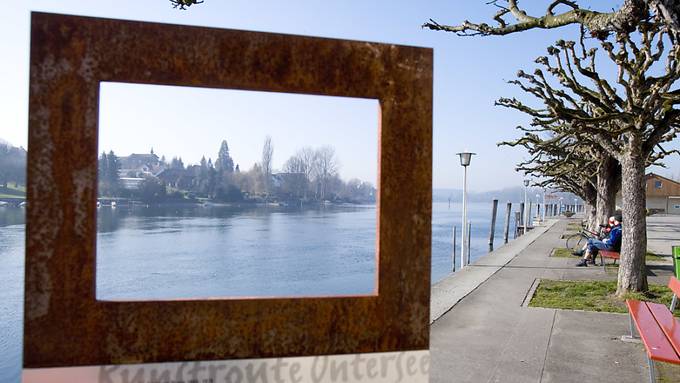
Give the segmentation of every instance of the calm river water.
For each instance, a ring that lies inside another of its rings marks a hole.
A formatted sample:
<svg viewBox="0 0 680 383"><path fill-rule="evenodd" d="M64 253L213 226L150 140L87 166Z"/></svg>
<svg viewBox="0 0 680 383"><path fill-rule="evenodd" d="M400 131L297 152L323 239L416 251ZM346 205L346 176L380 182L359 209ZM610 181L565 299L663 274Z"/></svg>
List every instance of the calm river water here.
<svg viewBox="0 0 680 383"><path fill-rule="evenodd" d="M102 207L98 210L97 269L97 295L99 299L148 299L232 296L285 296L367 294L373 291L376 266L375 259L375 235L376 213L374 206L333 206L320 209L242 208L212 207L115 208ZM0 208L0 267L2 278L0 293L0 382L20 382L24 265L24 223L23 210L16 208ZM460 226L460 204L435 203L433 207L432 228L432 283L451 273L451 225ZM486 253L491 207L490 203L472 203L469 212L469 218L472 222L471 252L473 260ZM496 247L502 244L503 205L501 203L496 231Z"/></svg>

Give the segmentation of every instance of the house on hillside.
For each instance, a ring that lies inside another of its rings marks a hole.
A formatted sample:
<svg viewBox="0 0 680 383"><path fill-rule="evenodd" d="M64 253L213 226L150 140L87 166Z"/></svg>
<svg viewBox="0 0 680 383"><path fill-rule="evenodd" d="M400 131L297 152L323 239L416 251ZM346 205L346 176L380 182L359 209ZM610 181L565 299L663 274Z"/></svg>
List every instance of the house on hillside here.
<svg viewBox="0 0 680 383"><path fill-rule="evenodd" d="M646 202L646 208L651 211L680 215L680 182L664 177L654 173L650 173L645 176ZM616 204L619 209L622 205L621 195L620 191L617 195Z"/></svg>
<svg viewBox="0 0 680 383"><path fill-rule="evenodd" d="M136 154L134 153L126 157L119 157L120 166L119 173L122 177L131 177L142 178L145 176L153 176L160 172L164 168L164 164L161 163L157 155L152 153L148 154Z"/></svg>
<svg viewBox="0 0 680 383"><path fill-rule="evenodd" d="M154 177L165 169L165 165L160 161L159 157L152 152L148 154L138 154L134 153L126 157L119 157L118 160L120 164L119 177L122 188L129 190L139 190L146 177Z"/></svg>

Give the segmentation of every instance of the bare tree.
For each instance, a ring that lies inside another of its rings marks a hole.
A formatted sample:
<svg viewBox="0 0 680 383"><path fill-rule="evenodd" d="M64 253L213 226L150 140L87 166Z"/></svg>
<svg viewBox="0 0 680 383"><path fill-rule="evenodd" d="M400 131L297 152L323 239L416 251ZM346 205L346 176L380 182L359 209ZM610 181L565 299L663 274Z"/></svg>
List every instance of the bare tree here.
<svg viewBox="0 0 680 383"><path fill-rule="evenodd" d="M330 146L323 146L315 151L314 159L312 169L312 173L318 186L319 198L322 200L326 198L330 180L337 175L339 170L339 162L335 154L335 149Z"/></svg>
<svg viewBox="0 0 680 383"><path fill-rule="evenodd" d="M601 198L599 189L601 160L608 156L592 149L598 145L593 143L587 144L573 136L562 134L564 122L559 122L552 125L548 124L532 128L517 127L524 132L522 137L513 141L499 143L499 145L516 146L524 147L531 157L518 164L516 170L532 175L538 178L534 185L545 188L554 188L574 193L585 201L588 226L591 230L597 230L598 224L604 223L614 210L614 206L607 203L602 206L605 199ZM614 178L607 178L601 182L612 189L605 189L604 193L613 200L618 189Z"/></svg>
<svg viewBox="0 0 680 383"><path fill-rule="evenodd" d="M270 192L271 179L272 169L273 150L273 145L271 141L271 137L267 135L263 146L262 155L261 168L263 179L263 183L266 194Z"/></svg>
<svg viewBox="0 0 680 383"><path fill-rule="evenodd" d="M620 7L609 12L600 12L578 5L578 1L560 0L552 0L547 3L545 14L539 15L529 15L527 11L520 6L518 0L493 0L486 3L495 7L497 11L493 17L497 25L493 26L483 22L474 23L466 20L458 25L443 25L431 19L422 27L434 30L451 32L464 36L480 35L484 36L497 35L505 35L532 29L551 29L573 24L580 25L589 30L591 35L601 38L605 38L611 33L629 33L634 31L640 23L644 23L653 18L666 24L676 38L680 32L680 0L624 0ZM515 21L506 21L506 16L511 16ZM560 7L565 10L557 12Z"/></svg>
<svg viewBox="0 0 680 383"><path fill-rule="evenodd" d="M201 4L205 1L195 0L170 0L170 1L173 6L173 8L178 8L181 10L185 10L189 7L195 4Z"/></svg>
<svg viewBox="0 0 680 383"><path fill-rule="evenodd" d="M288 183L293 194L299 197L307 198L307 193L309 182L308 175L308 166L302 158L297 154L290 157L284 164L283 169L288 175Z"/></svg>
<svg viewBox="0 0 680 383"><path fill-rule="evenodd" d="M553 123L557 120L566 122L571 135L597 143L600 149L621 163L622 176L623 217L624 221L621 263L619 269L617 294L621 295L629 291L643 291L647 289L645 269L646 239L646 221L644 179L646 166L674 151L665 151L660 144L673 140L680 129L680 90L673 88L680 76L680 45L674 44L666 51L664 43L668 34L667 26L657 23L643 23L638 26L639 42L635 42L628 33L618 34L614 42L601 41L600 46L618 70L614 80L606 79L596 68L596 48L586 49L583 38L578 44L572 41L559 41L548 49L549 57L540 57L535 61L545 69L537 69L531 74L520 71L514 84L541 101L543 107L533 108L516 99L500 99L497 104L519 110L532 116L534 125L539 127ZM656 62L666 63L662 68L652 68ZM551 80L556 80L560 85L552 85Z"/></svg>
<svg viewBox="0 0 680 383"><path fill-rule="evenodd" d="M297 155L293 155L285 162L283 166L283 170L288 173L299 173L306 174L306 167L303 161Z"/></svg>

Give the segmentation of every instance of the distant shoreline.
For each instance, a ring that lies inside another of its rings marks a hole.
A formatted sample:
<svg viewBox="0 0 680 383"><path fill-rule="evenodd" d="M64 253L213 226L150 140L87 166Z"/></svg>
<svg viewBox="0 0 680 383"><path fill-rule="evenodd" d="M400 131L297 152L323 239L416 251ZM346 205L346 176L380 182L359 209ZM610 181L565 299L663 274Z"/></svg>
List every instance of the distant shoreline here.
<svg viewBox="0 0 680 383"><path fill-rule="evenodd" d="M375 206L376 202L350 202L346 201L338 202L306 202L300 203L296 201L286 202L265 202L257 201L224 202L203 200L187 201L165 201L145 202L137 200L133 200L109 197L101 197L97 199L100 207L112 207L112 202L116 202L116 207L270 207L275 208L322 207L327 206L334 207L351 206L355 207L362 206Z"/></svg>

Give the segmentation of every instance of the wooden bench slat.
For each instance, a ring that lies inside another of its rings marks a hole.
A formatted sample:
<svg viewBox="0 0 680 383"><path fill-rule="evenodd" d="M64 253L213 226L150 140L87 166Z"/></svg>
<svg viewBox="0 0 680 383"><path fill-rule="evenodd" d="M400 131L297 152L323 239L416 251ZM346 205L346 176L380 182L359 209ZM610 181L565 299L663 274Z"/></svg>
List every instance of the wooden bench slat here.
<svg viewBox="0 0 680 383"><path fill-rule="evenodd" d="M680 364L680 358L662 330L645 302L634 300L626 300L629 312L633 319L639 334L645 346L648 355L650 359L676 364Z"/></svg>
<svg viewBox="0 0 680 383"><path fill-rule="evenodd" d="M680 280L679 280L675 277L671 276L669 280L669 282L668 287L673 291L676 296L680 297Z"/></svg>
<svg viewBox="0 0 680 383"><path fill-rule="evenodd" d="M620 259L620 253L618 252L607 250L599 250L598 253L599 254L603 257L613 259Z"/></svg>
<svg viewBox="0 0 680 383"><path fill-rule="evenodd" d="M665 305L655 303L647 302L647 305L651 312L678 356L680 356L680 321L674 318L672 314Z"/></svg>

